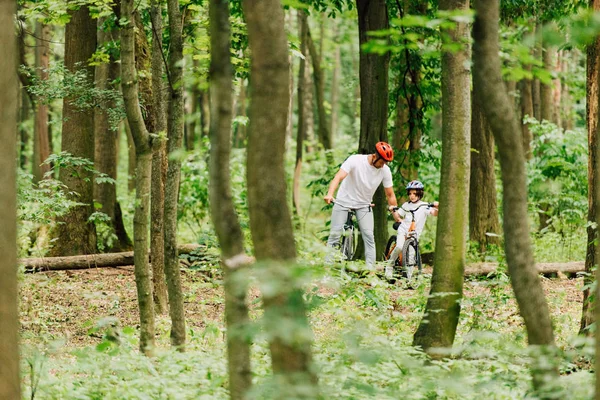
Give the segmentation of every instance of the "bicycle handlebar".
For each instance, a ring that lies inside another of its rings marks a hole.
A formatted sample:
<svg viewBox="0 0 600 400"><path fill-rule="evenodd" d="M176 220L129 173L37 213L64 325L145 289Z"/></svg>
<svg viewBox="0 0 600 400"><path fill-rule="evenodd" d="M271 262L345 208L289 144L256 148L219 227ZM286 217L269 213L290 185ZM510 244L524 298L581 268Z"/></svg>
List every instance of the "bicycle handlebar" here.
<svg viewBox="0 0 600 400"><path fill-rule="evenodd" d="M395 212L401 209L402 209L406 212L410 212L412 213L423 207L434 208L436 207L434 203L425 203L427 204L422 204L420 205L416 208L412 210L408 210L404 209L401 207L393 207L391 212Z"/></svg>

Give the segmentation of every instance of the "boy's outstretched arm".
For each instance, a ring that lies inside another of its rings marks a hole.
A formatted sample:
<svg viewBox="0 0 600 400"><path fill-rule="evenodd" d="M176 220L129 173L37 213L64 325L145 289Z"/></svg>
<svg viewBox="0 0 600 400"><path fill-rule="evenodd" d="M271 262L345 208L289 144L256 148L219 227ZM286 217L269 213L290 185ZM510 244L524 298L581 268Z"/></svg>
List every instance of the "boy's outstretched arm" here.
<svg viewBox="0 0 600 400"><path fill-rule="evenodd" d="M327 194L324 198L324 201L328 204L330 204L334 199L334 195L340 183L348 174L348 172L347 172L342 169L340 169L336 174L332 181L330 183Z"/></svg>

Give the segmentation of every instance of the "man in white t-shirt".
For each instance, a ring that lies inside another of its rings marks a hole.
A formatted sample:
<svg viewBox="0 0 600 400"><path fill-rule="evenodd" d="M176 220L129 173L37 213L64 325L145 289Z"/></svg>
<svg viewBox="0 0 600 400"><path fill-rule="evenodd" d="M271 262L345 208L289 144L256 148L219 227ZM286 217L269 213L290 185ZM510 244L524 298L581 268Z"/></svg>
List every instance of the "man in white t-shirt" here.
<svg viewBox="0 0 600 400"><path fill-rule="evenodd" d="M378 142L376 146L376 152L368 155L352 155L344 162L330 184L328 192L324 199L327 205L334 201L334 194L337 188L341 183L334 206L331 219L330 232L327 245L331 247L338 247L341 235L349 210L355 210L358 223L365 247L365 260L368 268L374 267L376 253L374 235L374 221L371 209L372 198L379 185L383 184L389 208L397 206L397 201L393 189L392 175L387 163L393 160L393 152L391 146L384 142Z"/></svg>

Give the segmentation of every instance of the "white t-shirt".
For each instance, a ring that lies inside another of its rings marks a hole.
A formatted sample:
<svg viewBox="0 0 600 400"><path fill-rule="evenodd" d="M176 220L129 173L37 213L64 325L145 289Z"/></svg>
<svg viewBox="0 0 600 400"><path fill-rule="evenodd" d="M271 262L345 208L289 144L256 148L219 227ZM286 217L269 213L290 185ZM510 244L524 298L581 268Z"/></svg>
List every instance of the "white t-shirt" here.
<svg viewBox="0 0 600 400"><path fill-rule="evenodd" d="M348 173L348 174L341 183L336 199L336 203L344 207L351 208L362 208L370 205L374 194L379 185L383 182L384 188L389 188L393 186L391 171L386 164L381 168L377 168L370 164L368 160L369 155L364 155L360 154L351 156L341 165L341 169Z"/></svg>
<svg viewBox="0 0 600 400"><path fill-rule="evenodd" d="M403 221L398 230L403 232L405 234L407 233L413 220L413 216L410 210L417 210L414 212L415 222L415 230L417 233L417 237L419 237L423 230L426 222L427 217L433 212L433 208L426 205L429 203L422 201L417 201L416 203L406 202L402 205L398 212L403 219Z"/></svg>

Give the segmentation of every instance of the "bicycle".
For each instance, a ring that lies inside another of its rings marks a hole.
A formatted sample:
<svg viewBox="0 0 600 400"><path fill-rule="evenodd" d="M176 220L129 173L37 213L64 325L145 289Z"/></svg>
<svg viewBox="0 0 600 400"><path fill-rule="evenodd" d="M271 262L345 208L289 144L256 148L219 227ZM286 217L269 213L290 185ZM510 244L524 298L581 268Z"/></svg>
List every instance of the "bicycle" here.
<svg viewBox="0 0 600 400"><path fill-rule="evenodd" d="M359 232L356 226L355 219L357 209L348 209L348 213L346 221L342 229L342 233L340 241L340 250L343 256L346 261L352 261L356 253ZM368 208L372 208L375 205L371 204ZM334 200L331 204L335 204Z"/></svg>
<svg viewBox="0 0 600 400"><path fill-rule="evenodd" d="M401 253L399 255L398 259L395 260L394 269L402 267L401 273L396 275L401 275L405 277L410 281L413 276L414 269L417 268L417 275L422 275L422 263L416 229L415 214L416 211L423 207L433 208L435 203L426 203L421 205L413 210L403 210L411 213L412 218ZM389 238L384 255L385 260L389 260L397 242L397 235L393 235ZM401 223L397 221L394 225L394 229L397 230ZM400 209L400 207L395 207L391 210L394 212Z"/></svg>

